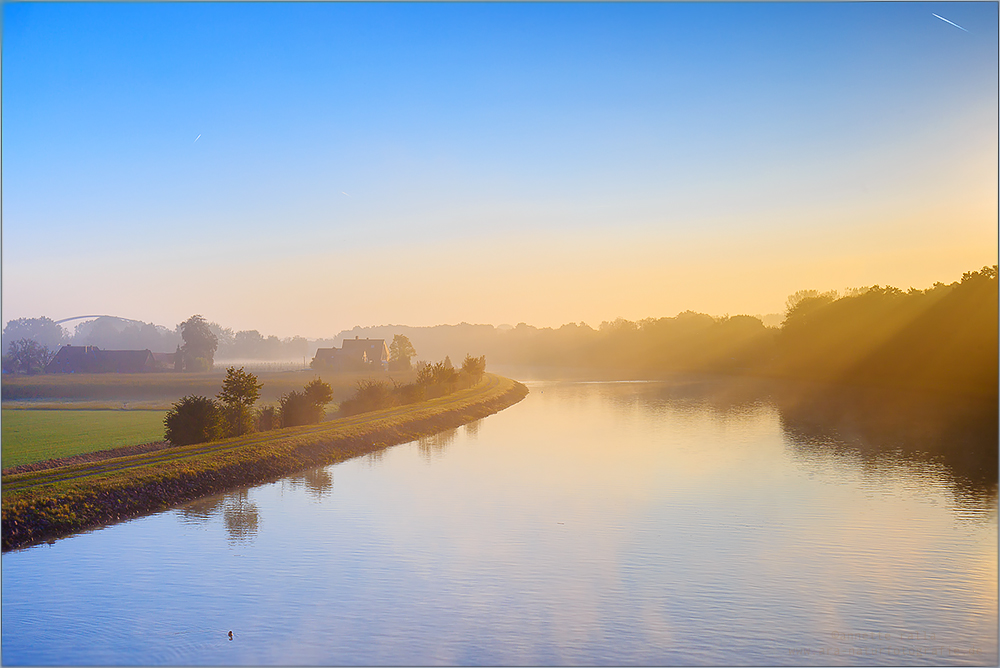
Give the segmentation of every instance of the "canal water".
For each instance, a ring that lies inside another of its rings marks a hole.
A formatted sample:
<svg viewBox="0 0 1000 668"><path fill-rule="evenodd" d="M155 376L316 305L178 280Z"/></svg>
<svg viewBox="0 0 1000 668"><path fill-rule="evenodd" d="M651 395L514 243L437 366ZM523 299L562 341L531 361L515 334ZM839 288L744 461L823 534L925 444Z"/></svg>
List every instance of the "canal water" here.
<svg viewBox="0 0 1000 668"><path fill-rule="evenodd" d="M522 403L464 427L371 455L2 556L2 662L7 665L236 664L339 665L997 665L997 502L995 481L969 481L940 460L900 449L878 449L860 437L798 429L767 398L722 399L710 393L688 395L662 383L535 383Z"/></svg>

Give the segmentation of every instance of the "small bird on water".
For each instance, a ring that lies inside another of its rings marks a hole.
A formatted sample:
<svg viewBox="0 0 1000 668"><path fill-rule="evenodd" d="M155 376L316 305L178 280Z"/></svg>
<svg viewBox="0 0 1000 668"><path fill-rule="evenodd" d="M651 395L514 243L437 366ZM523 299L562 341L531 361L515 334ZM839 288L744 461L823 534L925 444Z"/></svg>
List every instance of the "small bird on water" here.
<svg viewBox="0 0 1000 668"><path fill-rule="evenodd" d="M228 633L229 640L231 641L233 638L233 632L230 630Z"/></svg>

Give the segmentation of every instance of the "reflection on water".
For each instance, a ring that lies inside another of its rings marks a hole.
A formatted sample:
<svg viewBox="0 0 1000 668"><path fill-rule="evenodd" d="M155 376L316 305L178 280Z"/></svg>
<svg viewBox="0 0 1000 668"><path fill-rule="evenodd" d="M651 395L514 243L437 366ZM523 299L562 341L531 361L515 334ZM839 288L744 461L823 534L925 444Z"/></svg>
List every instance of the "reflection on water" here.
<svg viewBox="0 0 1000 668"><path fill-rule="evenodd" d="M207 522L211 517L219 512L225 501L225 495L214 495L193 501L180 507L178 510L183 520L198 523Z"/></svg>
<svg viewBox="0 0 1000 668"><path fill-rule="evenodd" d="M184 523L206 524L221 515L225 528L230 539L234 541L249 541L255 537L259 528L259 511L255 503L249 499L249 489L241 489L230 493L215 495L187 503L176 510Z"/></svg>
<svg viewBox="0 0 1000 668"><path fill-rule="evenodd" d="M458 428L453 428L428 436L422 437L418 439L418 447L421 455L426 462L430 463L438 456L444 453L445 449L454 442L458 432Z"/></svg>
<svg viewBox="0 0 1000 668"><path fill-rule="evenodd" d="M5 664L412 665L995 665L997 658L997 522L995 481L968 475L925 438L871 428L842 409L811 411L764 384L694 381L679 383L535 383L524 402L470 425L333 466L312 469L276 482L200 500L171 511L3 556L3 659Z"/></svg>
<svg viewBox="0 0 1000 668"><path fill-rule="evenodd" d="M299 474L289 476L286 480L293 488L299 486L304 486L308 493L317 500L321 500L333 491L333 477L332 470L328 467L320 467L307 470Z"/></svg>
<svg viewBox="0 0 1000 668"><path fill-rule="evenodd" d="M237 541L247 541L252 539L257 535L259 519L259 512L256 505L249 500L247 490L241 490L234 494L227 495L223 507L223 517L226 530L232 540Z"/></svg>
<svg viewBox="0 0 1000 668"><path fill-rule="evenodd" d="M475 440L479 432L480 427L483 419L478 419L480 420L475 420L463 426L463 431L466 436L471 440Z"/></svg>

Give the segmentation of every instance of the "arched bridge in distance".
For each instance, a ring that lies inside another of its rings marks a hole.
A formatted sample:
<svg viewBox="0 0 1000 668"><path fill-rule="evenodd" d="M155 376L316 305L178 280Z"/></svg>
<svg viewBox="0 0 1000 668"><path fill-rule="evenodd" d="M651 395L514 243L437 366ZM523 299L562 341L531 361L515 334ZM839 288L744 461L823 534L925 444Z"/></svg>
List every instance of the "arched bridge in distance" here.
<svg viewBox="0 0 1000 668"><path fill-rule="evenodd" d="M76 320L81 320L97 318L113 318L131 323L136 323L142 325L147 324L139 320L131 319L118 316L108 315L81 315L54 321L56 325Z"/></svg>

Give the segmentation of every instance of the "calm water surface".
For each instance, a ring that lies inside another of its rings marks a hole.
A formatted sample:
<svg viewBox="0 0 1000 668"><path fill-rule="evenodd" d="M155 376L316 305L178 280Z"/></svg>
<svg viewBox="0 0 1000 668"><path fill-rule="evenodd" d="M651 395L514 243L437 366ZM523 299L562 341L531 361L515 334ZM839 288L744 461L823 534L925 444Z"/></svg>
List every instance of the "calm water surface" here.
<svg viewBox="0 0 1000 668"><path fill-rule="evenodd" d="M997 665L997 490L967 485L942 464L854 447L834 436L800 436L768 401L731 402L679 397L659 383L535 383L522 403L466 427L370 456L2 556L2 659L5 664L357 664L976 665Z"/></svg>

